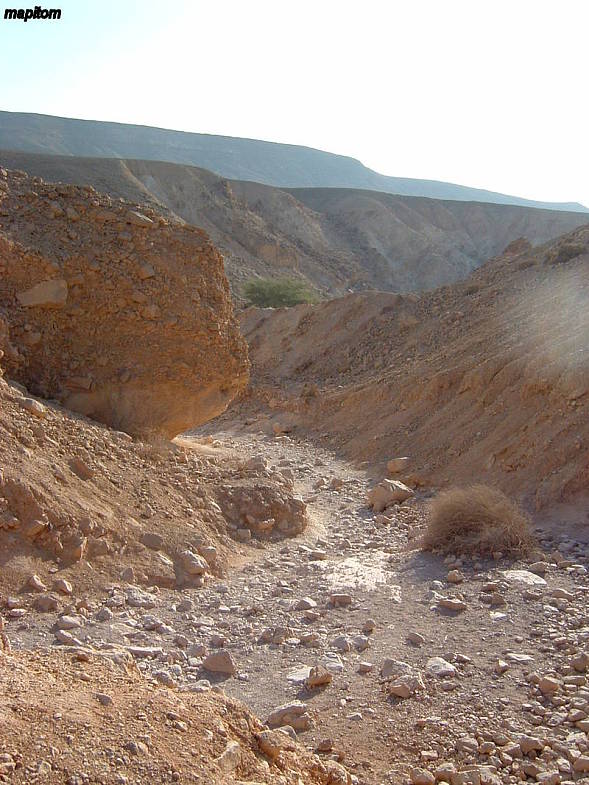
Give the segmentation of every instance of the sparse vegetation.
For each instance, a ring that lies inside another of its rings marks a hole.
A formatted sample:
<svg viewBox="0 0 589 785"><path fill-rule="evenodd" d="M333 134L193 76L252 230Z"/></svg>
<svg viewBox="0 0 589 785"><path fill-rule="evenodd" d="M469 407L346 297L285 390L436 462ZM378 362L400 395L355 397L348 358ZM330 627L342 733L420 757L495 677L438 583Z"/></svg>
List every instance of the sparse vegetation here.
<svg viewBox="0 0 589 785"><path fill-rule="evenodd" d="M271 307L275 308L288 307L303 303L313 303L318 302L319 298L317 291L304 281L300 279L288 278L253 278L246 282L243 288L243 295L248 304L260 307Z"/></svg>
<svg viewBox="0 0 589 785"><path fill-rule="evenodd" d="M445 553L466 553L488 555L498 552L509 554L520 555L530 550L533 540L530 528L530 521L526 513L499 490L480 484L462 488L452 488L439 494L431 503L428 526L424 539L424 547L441 551Z"/></svg>
<svg viewBox="0 0 589 785"><path fill-rule="evenodd" d="M560 245L549 253L547 259L548 263L554 265L563 264L568 262L582 254L587 252L587 247L583 244L576 242L568 242Z"/></svg>

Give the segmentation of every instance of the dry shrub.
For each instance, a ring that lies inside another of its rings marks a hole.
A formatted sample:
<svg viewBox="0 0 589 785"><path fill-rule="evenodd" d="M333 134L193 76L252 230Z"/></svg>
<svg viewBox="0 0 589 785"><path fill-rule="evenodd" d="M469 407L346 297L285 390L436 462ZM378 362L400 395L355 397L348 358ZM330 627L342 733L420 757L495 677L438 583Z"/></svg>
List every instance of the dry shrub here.
<svg viewBox="0 0 589 785"><path fill-rule="evenodd" d="M431 503L428 525L423 544L425 548L441 550L446 553L464 553L488 555L498 552L509 554L522 555L529 551L533 543L529 517L522 509L498 490L482 484L478 484L463 488L452 488L439 494Z"/></svg>

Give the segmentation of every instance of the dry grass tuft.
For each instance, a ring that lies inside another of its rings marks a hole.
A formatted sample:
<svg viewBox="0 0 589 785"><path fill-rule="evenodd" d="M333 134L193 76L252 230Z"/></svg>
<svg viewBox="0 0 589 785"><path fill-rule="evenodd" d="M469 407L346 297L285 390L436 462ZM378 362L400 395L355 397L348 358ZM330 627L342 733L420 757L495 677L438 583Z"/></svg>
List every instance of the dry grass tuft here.
<svg viewBox="0 0 589 785"><path fill-rule="evenodd" d="M464 553L490 555L499 551L505 554L522 555L529 551L533 545L533 538L530 527L530 519L526 513L500 491L485 485L479 484L463 488L453 488L439 494L431 503L428 526L423 542L425 549L436 549L446 553Z"/></svg>

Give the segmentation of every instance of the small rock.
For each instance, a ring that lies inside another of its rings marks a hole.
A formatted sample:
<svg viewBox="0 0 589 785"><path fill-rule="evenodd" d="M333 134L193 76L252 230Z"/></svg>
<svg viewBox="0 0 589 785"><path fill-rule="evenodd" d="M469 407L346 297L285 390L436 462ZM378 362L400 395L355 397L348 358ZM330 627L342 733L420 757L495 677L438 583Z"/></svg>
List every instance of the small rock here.
<svg viewBox="0 0 589 785"><path fill-rule="evenodd" d="M45 592L47 588L38 575L34 574L28 578L27 585L33 590L41 592Z"/></svg>
<svg viewBox="0 0 589 785"><path fill-rule="evenodd" d="M589 772L589 755L585 754L580 754L575 760L573 764L573 770L577 773L585 773Z"/></svg>
<svg viewBox="0 0 589 785"><path fill-rule="evenodd" d="M133 583L135 580L135 574L133 566L127 566L121 573L121 581L128 583Z"/></svg>
<svg viewBox="0 0 589 785"><path fill-rule="evenodd" d="M419 677L411 675L403 675L387 685L390 694L405 699L411 697L423 685Z"/></svg>
<svg viewBox="0 0 589 785"><path fill-rule="evenodd" d="M274 728L289 725L297 732L309 730L311 724L311 719L307 711L307 704L297 701L276 708L266 719L266 723L270 728Z"/></svg>
<svg viewBox="0 0 589 785"><path fill-rule="evenodd" d="M347 652L351 651L352 647L352 643L348 637L344 635L340 635L333 640L331 644L332 646L342 652Z"/></svg>
<svg viewBox="0 0 589 785"><path fill-rule="evenodd" d="M210 654L205 658L202 664L204 669L214 673L229 675L234 675L237 670L235 663L229 651L225 649L222 649Z"/></svg>
<svg viewBox="0 0 589 785"><path fill-rule="evenodd" d="M64 630L69 630L78 628L81 626L81 622L79 618L73 616L65 615L57 619L56 624L57 629Z"/></svg>
<svg viewBox="0 0 589 785"><path fill-rule="evenodd" d="M538 683L538 687L543 694L552 694L558 691L562 684L558 679L547 676L543 676Z"/></svg>
<svg viewBox="0 0 589 785"><path fill-rule="evenodd" d="M546 586L546 580L540 576L528 570L511 570L503 571L503 575L509 582L518 582L530 586Z"/></svg>
<svg viewBox="0 0 589 785"><path fill-rule="evenodd" d="M376 486L368 493L367 498L368 506L378 513L382 512L389 506L395 503L401 503L415 494L413 491L405 485L399 481L385 479Z"/></svg>
<svg viewBox="0 0 589 785"><path fill-rule="evenodd" d="M426 669L429 674L442 678L445 677L452 677L456 675L456 667L441 657L434 657L427 660Z"/></svg>
<svg viewBox="0 0 589 785"><path fill-rule="evenodd" d="M348 594L342 593L335 593L330 596L330 603L335 607L345 607L351 605L352 601L352 596Z"/></svg>
<svg viewBox="0 0 589 785"><path fill-rule="evenodd" d="M49 593L37 596L33 603L35 609L41 612L46 612L57 611L59 606L59 600L57 595Z"/></svg>
<svg viewBox="0 0 589 785"><path fill-rule="evenodd" d="M399 457L389 460L386 467L389 474L395 474L400 473L404 471L408 468L410 462L410 458L406 456L402 456L404 457Z"/></svg>
<svg viewBox="0 0 589 785"><path fill-rule="evenodd" d="M463 611L467 609L466 603L462 600L458 598L452 597L442 597L437 601L438 607L447 609L455 612L459 612Z"/></svg>
<svg viewBox="0 0 589 785"><path fill-rule="evenodd" d="M317 603L313 599L309 597L304 597L297 602L295 606L295 610L299 611L306 610L310 610L317 607Z"/></svg>
<svg viewBox="0 0 589 785"><path fill-rule="evenodd" d="M22 398L19 402L21 407L25 410L37 417L41 419L45 418L47 414L47 410L45 406L38 401L34 399L30 398Z"/></svg>
<svg viewBox="0 0 589 785"><path fill-rule="evenodd" d="M113 618L114 614L108 607L104 606L98 612L96 616L97 620L101 622L109 621Z"/></svg>
<svg viewBox="0 0 589 785"><path fill-rule="evenodd" d="M583 673L589 670L589 652L582 652L574 657L571 663L574 670L578 672Z"/></svg>
<svg viewBox="0 0 589 785"><path fill-rule="evenodd" d="M68 463L72 472L78 476L81 479L86 481L91 479L94 475L94 470L81 458L77 456L73 456Z"/></svg>
<svg viewBox="0 0 589 785"><path fill-rule="evenodd" d="M53 585L53 589L65 595L73 595L73 588L70 582L63 578L59 578L54 581Z"/></svg>
<svg viewBox="0 0 589 785"><path fill-rule="evenodd" d="M433 774L427 770L420 768L413 768L410 773L410 778L412 785L435 785L436 780Z"/></svg>
<svg viewBox="0 0 589 785"><path fill-rule="evenodd" d="M310 690L316 689L320 687L324 687L330 684L333 678L332 674L324 667L320 665L313 666L307 678L304 683L306 688Z"/></svg>
<svg viewBox="0 0 589 785"><path fill-rule="evenodd" d="M146 532L142 535L141 540L142 544L149 548L153 550L160 550L164 544L164 540L163 536L158 533L154 532Z"/></svg>
<svg viewBox="0 0 589 785"><path fill-rule="evenodd" d="M523 754L526 755L532 751L541 752L544 748L544 744L539 738L533 737L526 735L522 735L519 740L519 745Z"/></svg>
<svg viewBox="0 0 589 785"><path fill-rule="evenodd" d="M22 306L29 307L61 307L66 304L68 293L68 283L63 279L51 279L39 283L27 290L17 294L17 298Z"/></svg>
<svg viewBox="0 0 589 785"><path fill-rule="evenodd" d="M325 738L320 741L314 750L318 753L329 753L333 751L334 747L334 741L330 738Z"/></svg>
<svg viewBox="0 0 589 785"><path fill-rule="evenodd" d="M278 758L283 750L293 750L295 747L291 739L284 733L279 730L265 730L254 735L260 751L273 762Z"/></svg>
<svg viewBox="0 0 589 785"><path fill-rule="evenodd" d="M127 646L127 651L136 659L154 659L159 657L163 652L162 647L149 647L131 646Z"/></svg>

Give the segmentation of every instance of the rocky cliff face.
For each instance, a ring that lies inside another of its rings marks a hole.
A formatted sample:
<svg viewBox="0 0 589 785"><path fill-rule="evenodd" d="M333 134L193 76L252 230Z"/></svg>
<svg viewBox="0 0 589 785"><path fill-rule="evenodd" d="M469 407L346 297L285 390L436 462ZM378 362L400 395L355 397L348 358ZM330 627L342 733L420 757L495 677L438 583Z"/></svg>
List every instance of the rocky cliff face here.
<svg viewBox="0 0 589 785"><path fill-rule="evenodd" d="M235 322L222 258L202 230L171 221L152 210L96 193L95 188L48 184L36 177L0 169L0 308L9 329L3 361L7 374L26 385L35 394L60 400L66 406L122 430L137 434L159 433L171 437L218 414L248 380L247 349Z"/></svg>

